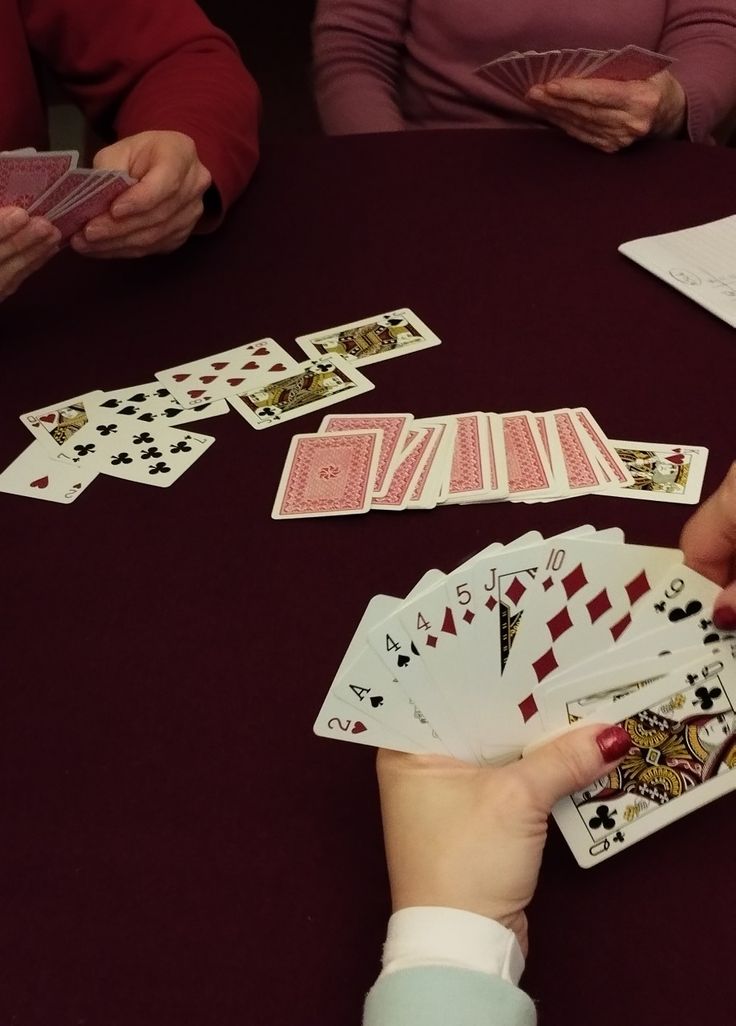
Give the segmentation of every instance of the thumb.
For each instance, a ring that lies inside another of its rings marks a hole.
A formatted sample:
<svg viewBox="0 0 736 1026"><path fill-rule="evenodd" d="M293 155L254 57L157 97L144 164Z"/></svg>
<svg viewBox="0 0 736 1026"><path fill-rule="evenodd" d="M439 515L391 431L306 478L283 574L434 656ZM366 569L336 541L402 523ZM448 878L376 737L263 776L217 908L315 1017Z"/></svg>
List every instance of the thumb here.
<svg viewBox="0 0 736 1026"><path fill-rule="evenodd" d="M710 496L687 522L681 534L680 546L684 554L686 565L720 585L726 585L731 581L734 558L736 554L736 463L734 463L716 492Z"/></svg>
<svg viewBox="0 0 736 1026"><path fill-rule="evenodd" d="M632 747L632 741L628 733L619 726L594 725L569 730L551 741L529 752L518 766L530 789L537 799L541 808L548 813L559 799L574 792L582 790L598 778L611 771Z"/></svg>
<svg viewBox="0 0 736 1026"><path fill-rule="evenodd" d="M720 592L714 603L713 620L715 625L719 630L728 631L732 631L736 630L736 580Z"/></svg>

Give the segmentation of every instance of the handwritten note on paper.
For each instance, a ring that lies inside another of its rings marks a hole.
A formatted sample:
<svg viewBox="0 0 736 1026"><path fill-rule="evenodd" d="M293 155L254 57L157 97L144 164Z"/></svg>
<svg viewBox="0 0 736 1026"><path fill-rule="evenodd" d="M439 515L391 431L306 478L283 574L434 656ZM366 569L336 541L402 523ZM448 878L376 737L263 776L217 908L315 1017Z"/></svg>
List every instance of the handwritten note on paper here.
<svg viewBox="0 0 736 1026"><path fill-rule="evenodd" d="M702 225L670 233L638 239L622 244L619 251L686 295L732 326L736 327L736 215Z"/></svg>

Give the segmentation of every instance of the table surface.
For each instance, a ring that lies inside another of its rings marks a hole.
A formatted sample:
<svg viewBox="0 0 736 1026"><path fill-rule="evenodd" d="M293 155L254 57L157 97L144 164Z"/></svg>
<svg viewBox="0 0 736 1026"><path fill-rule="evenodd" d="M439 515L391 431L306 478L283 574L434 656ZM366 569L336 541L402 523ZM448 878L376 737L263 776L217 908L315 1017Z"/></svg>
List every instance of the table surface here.
<svg viewBox="0 0 736 1026"><path fill-rule="evenodd" d="M375 593L404 594L429 567L452 568L481 547L537 528L547 535L586 522L623 526L630 542L674 545L690 507L589 497L548 505L499 504L291 522L272 522L270 512L290 436L316 429L322 414L257 433L234 413L200 426L218 442L168 491L101 477L70 507L0 495L3 593L0 733L4 937L0 962L0 1023L15 1026L219 1026L358 1023L364 994L375 977L389 908L371 749L314 738L312 722L366 603ZM16 415L58 398L149 381L156 370L271 334L297 356L296 335L408 304L444 339L441 347L369 368L376 389L340 407L347 412L409 410L420 416L479 409L501 411L588 404L610 436L707 445L712 449L704 489L713 489L728 466L735 338L733 330L617 253L619 242L728 215L736 203L736 152L676 143L650 144L610 158L548 133L461 131L307 141L268 149L253 185L220 231L163 260L91 263L66 252L0 309L0 344L6 394L0 467L31 441ZM554 827L530 918L532 949L525 980L545 1026L618 1025L621 1007L641 1007L648 1022L678 1026L703 1020L700 988L674 985L702 969L711 1017L724 1019L732 962L730 876L736 807L727 797L591 871L580 870Z"/></svg>

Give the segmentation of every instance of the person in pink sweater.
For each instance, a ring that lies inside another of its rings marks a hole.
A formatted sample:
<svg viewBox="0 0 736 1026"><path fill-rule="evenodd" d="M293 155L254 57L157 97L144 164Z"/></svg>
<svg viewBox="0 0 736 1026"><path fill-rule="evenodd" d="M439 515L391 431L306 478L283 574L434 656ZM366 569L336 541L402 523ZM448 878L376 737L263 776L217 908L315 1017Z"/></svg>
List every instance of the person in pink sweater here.
<svg viewBox="0 0 736 1026"><path fill-rule="evenodd" d="M540 0L319 0L313 30L317 101L324 129L331 134L395 131L412 128L557 126L569 135L607 152L614 152L645 136L684 137L707 143L722 139L736 103L736 0L571 0L563 4ZM632 43L677 58L670 68L645 81L619 82L602 79L560 79L531 89L522 100L474 74L476 68L508 52L585 47L608 50Z"/></svg>

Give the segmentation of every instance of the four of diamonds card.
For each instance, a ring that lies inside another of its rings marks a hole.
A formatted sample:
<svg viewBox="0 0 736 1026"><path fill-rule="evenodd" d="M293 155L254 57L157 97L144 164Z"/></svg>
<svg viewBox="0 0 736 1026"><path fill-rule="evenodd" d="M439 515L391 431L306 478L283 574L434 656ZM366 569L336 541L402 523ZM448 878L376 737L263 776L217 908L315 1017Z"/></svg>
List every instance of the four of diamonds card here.
<svg viewBox="0 0 736 1026"><path fill-rule="evenodd" d="M380 594L371 600L333 681L313 728L318 735L409 752L446 754L476 765L508 762L546 734L579 722L618 723L631 735L631 749L617 769L582 792L561 801L553 813L579 864L587 868L736 787L736 738L736 637L715 630L710 613L719 587L684 566L678 550L624 544L622 531L584 526L548 540L533 531L508 545L492 544L450 573L430 569L403 600Z"/></svg>

